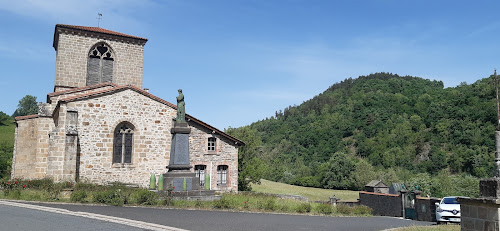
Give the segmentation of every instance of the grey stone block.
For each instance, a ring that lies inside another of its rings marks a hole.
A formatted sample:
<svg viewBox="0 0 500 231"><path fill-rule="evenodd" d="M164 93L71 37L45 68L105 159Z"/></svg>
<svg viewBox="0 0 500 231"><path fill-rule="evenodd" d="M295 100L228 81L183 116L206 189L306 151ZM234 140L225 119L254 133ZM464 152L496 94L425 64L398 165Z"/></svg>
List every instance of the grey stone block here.
<svg viewBox="0 0 500 231"><path fill-rule="evenodd" d="M479 183L480 189L480 197L485 198L500 198L500 178L487 178L489 179L484 179L480 180L480 185Z"/></svg>
<svg viewBox="0 0 500 231"><path fill-rule="evenodd" d="M461 216L464 217L469 217L470 215L470 207L471 206L462 204L460 205L461 209Z"/></svg>
<svg viewBox="0 0 500 231"><path fill-rule="evenodd" d="M475 219L477 220L474 220L475 225L473 226L475 226L475 230L484 230L484 225L485 221L483 220Z"/></svg>
<svg viewBox="0 0 500 231"><path fill-rule="evenodd" d="M474 230L475 228L475 220L471 218L467 217L462 217L461 220L461 224L462 228L468 229L470 230Z"/></svg>
<svg viewBox="0 0 500 231"><path fill-rule="evenodd" d="M469 217L474 218L478 218L478 207L476 206L471 206L469 211L470 213L469 212Z"/></svg>
<svg viewBox="0 0 500 231"><path fill-rule="evenodd" d="M484 225L482 230L487 231L498 231L498 223L496 222L490 221L486 221L485 220Z"/></svg>
<svg viewBox="0 0 500 231"><path fill-rule="evenodd" d="M498 208L492 207L488 207L487 210L487 220L496 221L500 220L499 219L499 217Z"/></svg>
<svg viewBox="0 0 500 231"><path fill-rule="evenodd" d="M487 207L478 207L477 210L478 218L485 220L487 220L488 219L487 215L488 215Z"/></svg>

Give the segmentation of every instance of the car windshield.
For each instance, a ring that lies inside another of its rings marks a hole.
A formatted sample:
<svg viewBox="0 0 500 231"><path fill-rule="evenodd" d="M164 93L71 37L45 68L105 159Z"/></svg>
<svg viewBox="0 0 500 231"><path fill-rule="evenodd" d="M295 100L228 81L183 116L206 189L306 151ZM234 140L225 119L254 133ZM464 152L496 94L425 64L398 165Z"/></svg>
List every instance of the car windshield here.
<svg viewBox="0 0 500 231"><path fill-rule="evenodd" d="M442 204L459 204L459 202L455 199L457 198L454 197L450 198L444 198L442 202Z"/></svg>

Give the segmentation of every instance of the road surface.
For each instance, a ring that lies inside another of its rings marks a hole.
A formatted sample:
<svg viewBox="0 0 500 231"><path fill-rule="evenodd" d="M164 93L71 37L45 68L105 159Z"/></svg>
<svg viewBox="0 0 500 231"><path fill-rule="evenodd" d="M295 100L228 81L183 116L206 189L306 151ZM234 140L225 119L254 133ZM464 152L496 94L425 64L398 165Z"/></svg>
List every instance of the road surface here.
<svg viewBox="0 0 500 231"><path fill-rule="evenodd" d="M10 201L0 200L0 230L4 230L3 224L9 224L12 229L5 230L49 230L53 231L62 230L174 230L179 229L197 231L234 231L267 230L280 231L299 230L370 231L381 230L412 225L430 225L434 223L408 220L399 218L387 217L334 217L256 213L196 210L174 209L139 207L123 207L92 205L68 204L38 203L19 201ZM27 219L27 223L33 223L37 228L43 225L49 225L50 229L22 229L23 221ZM125 224L130 227L123 228ZM102 229L99 227L107 227Z"/></svg>

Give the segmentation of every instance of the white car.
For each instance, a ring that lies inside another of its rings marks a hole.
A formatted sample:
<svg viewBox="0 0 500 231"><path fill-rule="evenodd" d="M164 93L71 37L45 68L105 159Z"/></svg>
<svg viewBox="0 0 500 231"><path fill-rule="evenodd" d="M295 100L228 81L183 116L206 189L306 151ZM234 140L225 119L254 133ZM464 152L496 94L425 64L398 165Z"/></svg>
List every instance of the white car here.
<svg viewBox="0 0 500 231"><path fill-rule="evenodd" d="M442 223L453 222L459 222L461 221L460 216L461 216L460 211L460 205L458 201L457 202L457 197L445 197L439 202L441 203L435 203L436 207L436 220L438 224Z"/></svg>

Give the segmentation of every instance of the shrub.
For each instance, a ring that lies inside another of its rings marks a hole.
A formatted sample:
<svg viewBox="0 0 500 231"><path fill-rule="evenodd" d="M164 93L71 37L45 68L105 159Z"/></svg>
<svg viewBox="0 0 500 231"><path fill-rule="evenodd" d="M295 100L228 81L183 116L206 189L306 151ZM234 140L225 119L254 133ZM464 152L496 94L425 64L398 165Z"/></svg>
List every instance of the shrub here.
<svg viewBox="0 0 500 231"><path fill-rule="evenodd" d="M220 200L216 201L214 201L213 206L213 208L218 209L227 209L231 208L230 202L227 198L226 196L222 196Z"/></svg>
<svg viewBox="0 0 500 231"><path fill-rule="evenodd" d="M153 205L157 204L158 196L155 192L149 191L145 189L141 189L133 192L130 196L130 203L134 204L147 205Z"/></svg>
<svg viewBox="0 0 500 231"><path fill-rule="evenodd" d="M352 208L348 206L341 204L337 204L336 207L337 214L338 213L345 215L350 215L352 212Z"/></svg>
<svg viewBox="0 0 500 231"><path fill-rule="evenodd" d="M93 202L102 203L112 205L119 206L123 205L125 200L124 199L118 190L111 190L113 191L109 191L95 192L93 195Z"/></svg>
<svg viewBox="0 0 500 231"><path fill-rule="evenodd" d="M32 189L46 189L49 187L53 187L54 183L52 179L48 178L44 178L42 179L36 179L28 181L27 186Z"/></svg>
<svg viewBox="0 0 500 231"><path fill-rule="evenodd" d="M277 208L276 207L275 199L273 198L266 200L264 207L265 210L268 211L273 211Z"/></svg>
<svg viewBox="0 0 500 231"><path fill-rule="evenodd" d="M288 205L286 204L280 204L282 205L278 206L279 207L279 211L282 212L288 212L290 209Z"/></svg>
<svg viewBox="0 0 500 231"><path fill-rule="evenodd" d="M21 191L19 190L13 190L9 191L7 194L6 192L7 197L12 198L10 199L15 199L19 200L21 197Z"/></svg>
<svg viewBox="0 0 500 231"><path fill-rule="evenodd" d="M85 200L87 196L87 195L86 191L75 191L71 194L70 199L70 201L73 202L85 202Z"/></svg>
<svg viewBox="0 0 500 231"><path fill-rule="evenodd" d="M356 206L352 208L352 213L356 215L371 215L372 213L372 208L362 205L360 206Z"/></svg>
<svg viewBox="0 0 500 231"><path fill-rule="evenodd" d="M59 200L59 196L61 191L61 187L57 185L53 184L46 186L46 190L48 194L49 200Z"/></svg>
<svg viewBox="0 0 500 231"><path fill-rule="evenodd" d="M295 211L299 213L309 213L311 210L311 206L312 208L311 204L307 203L303 203L299 204L296 208Z"/></svg>
<svg viewBox="0 0 500 231"><path fill-rule="evenodd" d="M329 215L330 214L333 212L332 206L329 204L317 204L315 208L318 213L321 214Z"/></svg>

